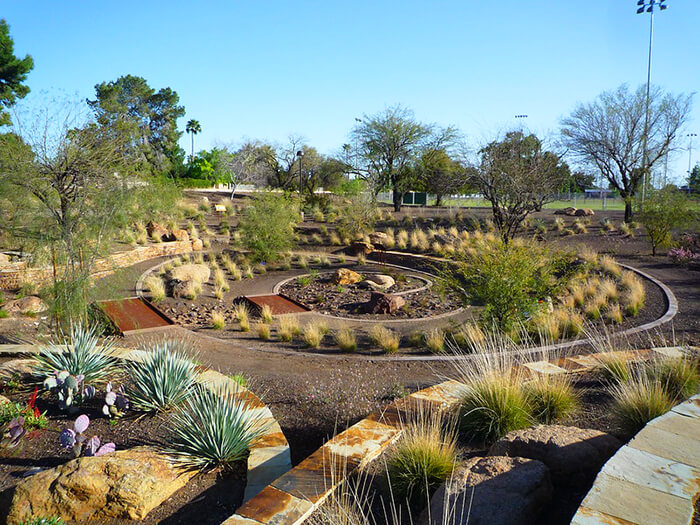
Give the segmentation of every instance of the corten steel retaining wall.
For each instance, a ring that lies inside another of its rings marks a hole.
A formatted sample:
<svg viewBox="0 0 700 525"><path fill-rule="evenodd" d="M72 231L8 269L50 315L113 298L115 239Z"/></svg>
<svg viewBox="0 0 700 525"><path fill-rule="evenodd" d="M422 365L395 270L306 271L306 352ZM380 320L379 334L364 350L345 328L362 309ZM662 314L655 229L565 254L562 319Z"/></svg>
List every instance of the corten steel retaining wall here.
<svg viewBox="0 0 700 525"><path fill-rule="evenodd" d="M97 278L106 276L121 268L161 256L176 255L193 251L191 241L173 241L153 244L136 248L128 251L116 253L97 261L92 275ZM0 290L12 290L20 288L24 282L35 284L39 284L50 280L53 274L51 268L26 268L23 263L16 263L7 268L0 270Z"/></svg>

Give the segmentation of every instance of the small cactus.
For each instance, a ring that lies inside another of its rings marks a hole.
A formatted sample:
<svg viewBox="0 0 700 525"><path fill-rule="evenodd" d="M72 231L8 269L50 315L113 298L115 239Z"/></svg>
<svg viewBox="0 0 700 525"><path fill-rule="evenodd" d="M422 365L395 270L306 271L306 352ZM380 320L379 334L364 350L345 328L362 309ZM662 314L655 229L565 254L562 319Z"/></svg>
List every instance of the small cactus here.
<svg viewBox="0 0 700 525"><path fill-rule="evenodd" d="M126 411L129 407L129 400L124 394L123 387L120 386L119 390L114 390L111 382L106 385L105 403L102 410L105 415L111 418L117 418L123 416Z"/></svg>
<svg viewBox="0 0 700 525"><path fill-rule="evenodd" d="M115 451L116 447L114 443L110 443L100 444L100 439L96 436L87 439L84 433L89 426L90 421L87 415L80 415L75 421L72 428L67 428L62 431L59 436L59 441L62 447L67 448L71 448L75 457L83 455L88 456L100 456L107 453Z"/></svg>

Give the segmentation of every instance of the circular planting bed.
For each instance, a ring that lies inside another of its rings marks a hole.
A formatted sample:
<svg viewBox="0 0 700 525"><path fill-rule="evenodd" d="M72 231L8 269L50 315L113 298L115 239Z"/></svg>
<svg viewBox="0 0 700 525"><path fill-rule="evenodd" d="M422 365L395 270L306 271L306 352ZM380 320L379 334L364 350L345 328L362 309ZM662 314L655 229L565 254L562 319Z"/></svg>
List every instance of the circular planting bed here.
<svg viewBox="0 0 700 525"><path fill-rule="evenodd" d="M339 276L339 272L328 272L307 274L286 280L276 287L281 294L291 298L318 313L334 316L377 321L417 319L436 316L460 310L462 305L455 294L447 293L441 294L432 288L432 282L422 275L384 266L370 265L357 272L353 272L353 279L362 279L357 282L351 282ZM392 312L374 312L382 307L374 308L373 295L379 293L397 297L399 306ZM375 281L383 281L389 286L379 286Z"/></svg>

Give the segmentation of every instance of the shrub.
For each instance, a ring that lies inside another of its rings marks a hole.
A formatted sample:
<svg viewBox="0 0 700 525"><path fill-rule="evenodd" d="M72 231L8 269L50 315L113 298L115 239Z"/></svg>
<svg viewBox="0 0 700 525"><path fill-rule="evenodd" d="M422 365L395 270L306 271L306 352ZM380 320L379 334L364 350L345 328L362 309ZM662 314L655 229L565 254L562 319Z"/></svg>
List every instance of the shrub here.
<svg viewBox="0 0 700 525"><path fill-rule="evenodd" d="M335 341L339 348L344 352L353 352L357 350L357 343L355 334L353 329L348 327L344 327L339 329L335 333Z"/></svg>
<svg viewBox="0 0 700 525"><path fill-rule="evenodd" d="M600 284L599 288L599 292L609 301L617 301L619 293L618 294L617 284L613 281L609 279L603 279Z"/></svg>
<svg viewBox="0 0 700 525"><path fill-rule="evenodd" d="M530 409L526 398L518 381L506 374L491 370L472 379L461 399L460 408L460 428L469 437L485 443L493 442L499 439L511 431L528 427L531 423Z"/></svg>
<svg viewBox="0 0 700 525"><path fill-rule="evenodd" d="M634 434L640 430L651 420L669 411L674 404L660 382L651 380L645 373L636 372L626 381L612 384L609 388L609 393L613 398L612 413L619 426L628 433Z"/></svg>
<svg viewBox="0 0 700 525"><path fill-rule="evenodd" d="M281 340L287 342L292 341L293 337L298 337L302 332L300 326L298 317L291 315L284 315L279 318L279 325L278 334Z"/></svg>
<svg viewBox="0 0 700 525"><path fill-rule="evenodd" d="M628 315L636 316L643 307L645 299L645 290L640 280L638 284L631 287L621 296L620 301L625 310Z"/></svg>
<svg viewBox="0 0 700 525"><path fill-rule="evenodd" d="M414 421L410 422L394 448L390 453L387 462L387 474L394 498L400 501L408 501L413 504L422 503L428 500L434 489L450 477L457 461L456 437L451 425L445 427L442 416L422 414Z"/></svg>
<svg viewBox="0 0 700 525"><path fill-rule="evenodd" d="M262 306L261 311L261 318L262 322L268 324L272 323L273 319L273 316L271 308L269 305L266 304Z"/></svg>
<svg viewBox="0 0 700 525"><path fill-rule="evenodd" d="M224 316L221 312L215 311L211 313L211 324L213 329L217 330L221 330L225 327L226 321Z"/></svg>
<svg viewBox="0 0 700 525"><path fill-rule="evenodd" d="M42 348L39 354L35 356L33 365L34 373L42 379L57 372L65 371L76 377L82 374L85 385L104 381L118 370L119 365L113 351L114 343L111 339L100 344L96 326L86 328L81 324L77 324L72 327L69 337L60 343L54 342Z"/></svg>
<svg viewBox="0 0 700 525"><path fill-rule="evenodd" d="M442 329L437 328L433 328L426 334L425 339L425 345L430 352L435 353L442 353L445 349L445 334Z"/></svg>
<svg viewBox="0 0 700 525"><path fill-rule="evenodd" d="M196 388L184 407L175 412L172 423L172 435L170 439L170 448L166 450L176 462L188 468L203 470L214 468L230 470L236 462L246 459L252 444L264 434L267 429L263 413L249 409L249 402L237 396L229 389L220 387L210 390L201 386Z"/></svg>
<svg viewBox="0 0 700 525"><path fill-rule="evenodd" d="M9 317L9 312L1 308L0 309L0 319L5 319Z"/></svg>
<svg viewBox="0 0 700 525"><path fill-rule="evenodd" d="M181 405L190 395L196 384L197 373L195 364L188 358L187 353L192 350L182 341L163 341L144 348L145 352L144 358L137 362L129 362L126 366L127 373L131 380L127 393L133 407L138 410L148 412L164 412Z"/></svg>
<svg viewBox="0 0 700 525"><path fill-rule="evenodd" d="M270 325L264 322L261 322L256 324L256 329L259 339L266 340L270 339Z"/></svg>
<svg viewBox="0 0 700 525"><path fill-rule="evenodd" d="M250 326L249 322L250 312L246 304L244 303L239 303L234 306L234 315L235 319L239 322L241 330L244 332L250 331Z"/></svg>
<svg viewBox="0 0 700 525"><path fill-rule="evenodd" d="M646 229L647 236L652 246L652 254L656 255L657 249L670 245L673 230L692 223L695 219L696 213L693 209L692 201L682 193L674 189L668 187L660 190L651 192L640 206L639 218Z"/></svg>
<svg viewBox="0 0 700 525"><path fill-rule="evenodd" d="M585 224L581 221L577 219L578 220L574 220L573 227L576 233L582 234L587 233L587 229Z"/></svg>
<svg viewBox="0 0 700 525"><path fill-rule="evenodd" d="M221 288L224 292L229 290L228 282L224 273L221 269L217 268L214 272L214 282L216 286Z"/></svg>
<svg viewBox="0 0 700 525"><path fill-rule="evenodd" d="M679 402L697 393L700 385L700 373L697 359L689 357L683 357L679 358L671 358L659 359L652 361L648 367L648 373L650 378L658 382L664 389L674 402Z"/></svg>
<svg viewBox="0 0 700 525"><path fill-rule="evenodd" d="M387 353L392 354L398 351L400 343L399 336L393 331L381 325L375 325L370 332L370 338L373 343Z"/></svg>
<svg viewBox="0 0 700 525"><path fill-rule="evenodd" d="M629 224L625 222L622 222L619 229L620 229L621 234L625 236L633 237L634 235L633 231Z"/></svg>
<svg viewBox="0 0 700 525"><path fill-rule="evenodd" d="M317 322L310 322L305 325L303 329L303 339L306 345L311 348L316 349L320 348L324 336L323 329Z"/></svg>
<svg viewBox="0 0 700 525"><path fill-rule="evenodd" d="M165 285L162 278L152 274L147 277L144 281L144 285L149 292L152 301L159 302L165 299L166 295Z"/></svg>
<svg viewBox="0 0 700 525"><path fill-rule="evenodd" d="M292 248L294 229L299 219L299 211L297 203L290 196L269 192L261 192L252 197L251 205L244 210L239 225L242 240L247 249L251 252L257 260L266 261L275 261L281 253Z"/></svg>
<svg viewBox="0 0 700 525"><path fill-rule="evenodd" d="M557 375L539 375L534 379L524 384L524 393L532 415L540 424L551 424L565 418L574 412L578 407L578 399L568 375L563 374Z"/></svg>
<svg viewBox="0 0 700 525"><path fill-rule="evenodd" d="M555 230L556 228L556 231L561 232L564 230L565 226L565 222L563 218L559 217L558 217L554 219L553 224Z"/></svg>

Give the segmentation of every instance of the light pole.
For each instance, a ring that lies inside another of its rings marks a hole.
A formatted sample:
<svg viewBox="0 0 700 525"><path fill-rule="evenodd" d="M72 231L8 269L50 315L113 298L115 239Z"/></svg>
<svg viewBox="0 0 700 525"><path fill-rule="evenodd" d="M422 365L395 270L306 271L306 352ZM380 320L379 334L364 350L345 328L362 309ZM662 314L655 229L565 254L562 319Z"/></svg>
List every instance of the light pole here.
<svg viewBox="0 0 700 525"><path fill-rule="evenodd" d="M359 157L358 138L356 133L355 138L355 170L359 169L359 164L358 159ZM361 119L356 117L354 120L358 123L362 123Z"/></svg>
<svg viewBox="0 0 700 525"><path fill-rule="evenodd" d="M691 166L692 154L692 145L693 137L699 136L695 133L689 133L688 132L687 137L689 137L689 148L688 146L689 156L688 173L689 177L691 175L691 171L692 165Z"/></svg>
<svg viewBox="0 0 700 525"><path fill-rule="evenodd" d="M642 165L643 173L642 196L642 201L644 201L649 182L649 175L647 165L647 147L649 116L650 94L650 82L652 58L653 30L654 11L657 6L661 12L667 8L665 4L666 0L638 0L636 14L650 13L650 19L649 41L648 56L648 66L646 92L645 119L643 140Z"/></svg>
<svg viewBox="0 0 700 525"><path fill-rule="evenodd" d="M528 115L526 114L519 114L514 116L514 118L519 119L520 124L521 122L520 129L521 134L523 131L523 125L524 119L528 118Z"/></svg>
<svg viewBox="0 0 700 525"><path fill-rule="evenodd" d="M297 150L296 155L299 161L299 194L301 198L302 192L302 163L304 154L302 150Z"/></svg>

